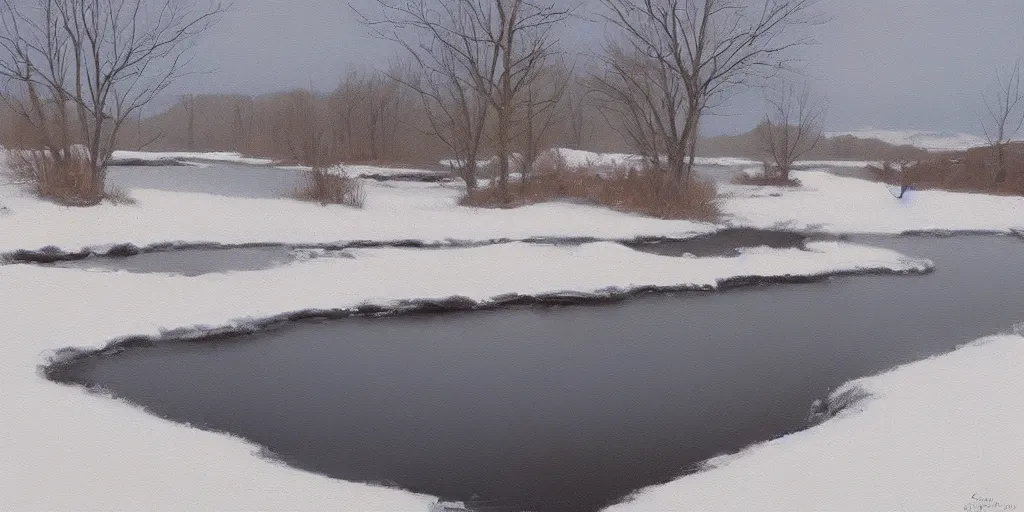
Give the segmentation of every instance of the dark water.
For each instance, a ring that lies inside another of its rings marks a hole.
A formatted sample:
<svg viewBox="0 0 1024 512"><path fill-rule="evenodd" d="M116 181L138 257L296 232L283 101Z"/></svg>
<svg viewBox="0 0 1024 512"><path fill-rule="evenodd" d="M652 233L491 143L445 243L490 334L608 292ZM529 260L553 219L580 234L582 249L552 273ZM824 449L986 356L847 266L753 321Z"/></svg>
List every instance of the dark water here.
<svg viewBox="0 0 1024 512"><path fill-rule="evenodd" d="M172 166L116 166L108 169L108 185L128 190L138 188L170 191L207 193L235 197L258 198L279 198L289 196L304 183L302 171L278 169L273 167L212 163L204 167Z"/></svg>
<svg viewBox="0 0 1024 512"><path fill-rule="evenodd" d="M638 251L667 256L683 256L688 254L698 257L729 256L738 256L741 248L748 248L764 246L780 249L787 248L803 248L808 236L799 233L780 231L771 231L741 228L720 231L708 236L704 236L686 240L659 241L648 243L630 243L626 245Z"/></svg>
<svg viewBox="0 0 1024 512"><path fill-rule="evenodd" d="M643 486L670 480L702 460L804 427L811 402L847 380L953 349L956 344L1007 329L1024 318L1024 245L1014 237L859 239L936 261L937 271L925 276L859 276L812 284L753 287L720 293L649 297L606 306L531 309L310 323L224 342L173 343L84 360L62 377L82 383L99 384L166 417L240 435L265 446L294 466L349 480L386 482L451 499L483 499L492 504L539 511L591 511Z"/></svg>
<svg viewBox="0 0 1024 512"><path fill-rule="evenodd" d="M307 248L293 248L286 246L222 248L183 248L124 256L90 256L85 258L52 263L53 266L99 271L126 271L136 273L169 273L192 276L233 271L251 271L268 269L302 259L333 257L352 257L346 250ZM740 254L739 249L760 246L779 248L802 248L808 236L797 233L748 229L727 229L710 235L687 240L660 241L639 243L629 243L625 245L639 251L670 256L681 256L688 254L701 257L718 256L735 256Z"/></svg>
<svg viewBox="0 0 1024 512"><path fill-rule="evenodd" d="M121 270L136 273L170 273L191 276L232 271L252 271L272 268L295 260L295 255L289 247L259 247L257 248L201 249L176 250L163 252L145 253L127 257L92 257L80 260L61 262L54 265L58 267L105 271L117 271Z"/></svg>
<svg viewBox="0 0 1024 512"><path fill-rule="evenodd" d="M235 197L258 198L278 198L290 196L295 190L303 185L302 171L279 169L274 167L224 163L204 163L202 167L180 166L113 166L108 169L108 184L127 190L139 188L181 192L207 193ZM729 182L744 167L710 166L696 166L695 171L702 177L717 182ZM829 171L842 175L855 175L862 171L837 168Z"/></svg>

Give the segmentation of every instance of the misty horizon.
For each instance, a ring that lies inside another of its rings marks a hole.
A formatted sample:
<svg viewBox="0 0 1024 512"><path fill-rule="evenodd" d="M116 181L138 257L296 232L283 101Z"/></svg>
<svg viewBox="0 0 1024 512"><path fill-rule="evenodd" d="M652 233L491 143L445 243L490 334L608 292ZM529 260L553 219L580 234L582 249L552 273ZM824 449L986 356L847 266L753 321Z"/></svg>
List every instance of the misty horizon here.
<svg viewBox="0 0 1024 512"><path fill-rule="evenodd" d="M816 93L826 96L829 106L825 126L830 132L869 129L914 130L981 134L978 112L982 92L992 87L997 70L1011 67L1024 53L1024 39L1019 28L1024 20L1024 3L1011 0L989 0L966 7L964 1L862 0L853 4L836 0L822 0L819 8L829 21L813 30L816 44L801 49L801 57ZM298 88L332 90L348 72L383 69L399 55L392 44L373 37L359 21L356 12L371 10L372 0L337 1L309 0L299 3L276 0L253 0L236 4L200 42L192 68L197 72L179 83L148 110L153 114L172 105L180 94L231 93L258 95ZM739 93L719 114L707 118L703 131L708 135L745 133L763 117L764 109L760 91ZM597 21L575 20L558 34L571 52L601 42L605 28ZM580 5L580 13L592 12L597 3L591 0Z"/></svg>

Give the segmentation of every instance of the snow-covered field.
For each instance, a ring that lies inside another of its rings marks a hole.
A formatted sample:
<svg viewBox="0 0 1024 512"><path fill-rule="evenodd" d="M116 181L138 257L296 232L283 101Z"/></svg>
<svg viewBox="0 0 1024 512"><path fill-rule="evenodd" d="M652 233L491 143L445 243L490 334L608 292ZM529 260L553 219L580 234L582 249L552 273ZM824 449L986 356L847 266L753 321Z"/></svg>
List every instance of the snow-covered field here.
<svg viewBox="0 0 1024 512"><path fill-rule="evenodd" d="M14 187L0 187L0 202L13 212L0 218L0 254L23 248L33 250L50 245L71 251L121 242L145 246L162 242L210 242L228 244L275 242L300 244L331 243L361 240L384 241L417 240L427 242L478 242L499 239L519 240L534 237L585 237L601 239L630 239L640 236L690 237L715 230L713 225L684 221L668 221L629 215L589 206L564 203L540 204L513 210L476 209L456 206L459 188L413 183L367 183L367 201L363 210L340 206L325 206L288 199L254 199L149 190L134 190L130 193L139 203L132 208L106 204L87 209L71 209L18 194Z"/></svg>
<svg viewBox="0 0 1024 512"><path fill-rule="evenodd" d="M794 171L791 175L801 181L802 187L788 189L721 184L718 191L728 196L722 203L729 223L740 226L776 229L806 230L836 233L868 233L897 234L915 231L987 231L1005 233L1024 227L1024 197L958 193L935 190L911 191L901 199L896 199L884 184L852 178L841 177L820 171Z"/></svg>
<svg viewBox="0 0 1024 512"><path fill-rule="evenodd" d="M837 242L810 242L808 250L753 248L736 258L674 258L641 253L611 242L570 246L512 243L432 251L387 248L350 250L354 258L319 258L265 270L188 277L14 265L0 266L0 344L5 352L0 364L0 433L0 509L322 509L364 511L425 511L433 498L308 474L257 457L258 448L240 440L163 421L127 404L43 380L35 369L57 350L66 347L100 347L124 335L158 335L165 330L203 326L229 326L297 310L339 308L459 295L482 303L506 293L539 294L554 292L604 293L642 287L712 286L729 277L805 275L868 270L921 271L929 263L890 251ZM850 509L961 510L977 496L1024 506L1021 405L1024 401L1024 338L1008 335L857 382L874 398L820 426L761 445L718 463L715 469L647 490L620 510L821 510ZM301 244L412 240L432 242L565 237L609 240L642 237L688 237L713 232L723 226L651 219L569 203L543 204L508 211L457 207L457 186L368 182L366 208L326 207L285 199L251 199L133 189L138 205L71 209L39 201L6 184L0 190L0 253L53 246L70 251L119 243L143 246L162 242L279 243ZM792 189L723 185L725 221L734 226L779 227L845 233L896 233L918 229L1006 231L1024 227L1024 198L921 191L899 202L883 185L817 172L794 172L805 187Z"/></svg>
<svg viewBox="0 0 1024 512"><path fill-rule="evenodd" d="M564 148L559 148L555 150L564 159L567 166L571 168L581 167L592 168L612 168L621 169L641 165L644 158L634 154L618 153L597 153L588 151ZM744 166L760 165L761 162L743 158L723 157L697 157L694 161L695 165L706 166L739 167Z"/></svg>
<svg viewBox="0 0 1024 512"><path fill-rule="evenodd" d="M539 204L511 210L480 209L457 206L459 187L429 184L368 182L366 208L361 210L340 206L324 206L287 199L254 199L150 190L132 190L137 206L102 205L87 209L73 209L35 200L12 186L0 186L0 202L9 212L0 217L0 254L22 249L35 250L52 245L69 252L123 242L143 246L166 242L331 244L340 242L417 240L430 243L522 240L534 237L620 240L647 237L686 238L715 231L719 227L705 223L652 219L579 204L559 203ZM882 184L811 171L797 171L792 174L805 183L800 189L779 189L722 184L719 190L726 195L721 204L728 225L848 233L896 233L931 230L963 230L1005 232L1024 227L1024 198L916 190L902 200L895 199Z"/></svg>
<svg viewBox="0 0 1024 512"><path fill-rule="evenodd" d="M929 151L960 151L986 145L986 139L977 135L958 133L924 131L912 130L879 130L869 129L850 131L832 131L824 133L826 137L852 136L856 138L869 139L877 139L890 144L912 146Z"/></svg>

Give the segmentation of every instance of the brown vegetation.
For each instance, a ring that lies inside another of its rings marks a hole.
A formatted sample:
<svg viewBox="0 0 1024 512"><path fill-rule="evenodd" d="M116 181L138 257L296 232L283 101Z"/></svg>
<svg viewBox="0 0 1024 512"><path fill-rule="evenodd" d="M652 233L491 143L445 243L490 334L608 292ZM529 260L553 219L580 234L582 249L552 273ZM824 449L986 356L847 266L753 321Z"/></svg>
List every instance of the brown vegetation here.
<svg viewBox="0 0 1024 512"><path fill-rule="evenodd" d="M343 172L334 172L320 167L305 171L305 185L295 192L295 197L302 200L318 202L323 205L336 204L362 208L365 201L365 190L363 184L359 179L349 176Z"/></svg>
<svg viewBox="0 0 1024 512"><path fill-rule="evenodd" d="M92 205L103 199L107 163L126 122L162 93L181 73L197 37L214 23L224 9L217 3L204 10L190 3L165 0L150 3L143 0L38 0L22 2L3 2L0 17L0 100L16 124L13 130L17 150L13 164L16 173L32 183L39 196L67 204ZM154 7L159 16L140 15Z"/></svg>
<svg viewBox="0 0 1024 512"><path fill-rule="evenodd" d="M619 211L666 219L686 219L712 221L718 219L717 191L713 183L702 179L692 179L688 184L679 182L660 171L620 170L604 173L582 168L567 169L562 162L553 164L546 156L544 165L539 164L532 177L508 189L509 197L504 197L500 188L492 185L470 191L459 201L462 205L480 207L514 207L557 200L578 201L609 208Z"/></svg>
<svg viewBox="0 0 1024 512"><path fill-rule="evenodd" d="M738 173L731 181L735 184L743 185L766 186L793 187L798 187L802 185L799 179L788 177L784 177L781 173L777 171L777 167L768 164L764 164L764 172L754 175L749 174L745 172Z"/></svg>
<svg viewBox="0 0 1024 512"><path fill-rule="evenodd" d="M937 189L961 192L990 193L1008 195L1024 195L1024 143L1011 143L1000 149L1002 154L998 154L996 148L990 147L975 148L951 157L936 157L915 162L885 162L881 167L871 166L867 167L874 176L881 181L895 185L907 185L919 189ZM1006 177L998 182L993 181L993 177L1001 168Z"/></svg>
<svg viewBox="0 0 1024 512"><path fill-rule="evenodd" d="M130 196L128 192L118 186L107 187L105 198L111 203L115 205L125 205L132 206L137 204L137 202L134 198Z"/></svg>
<svg viewBox="0 0 1024 512"><path fill-rule="evenodd" d="M84 152L75 147L71 151L54 153L43 150L8 150L8 163L13 180L29 185L34 193L40 197L68 206L85 206L99 203L105 196L103 180L96 178L89 161Z"/></svg>
<svg viewBox="0 0 1024 512"><path fill-rule="evenodd" d="M75 146L68 152L53 153L41 150L9 150L6 155L11 177L15 182L25 184L38 196L66 206L88 206L97 204L106 198L115 204L135 204L134 200L124 191L116 187L104 189L104 180L97 177L83 148Z"/></svg>
<svg viewBox="0 0 1024 512"><path fill-rule="evenodd" d="M801 159L814 160L849 160L853 161L918 160L936 156L922 149L911 146L896 146L877 139L865 139L844 135L835 137L823 137L815 147L804 154ZM699 155L709 157L740 157L754 159L762 158L763 154L761 150L759 128L755 126L754 130L738 135L727 135L705 138L699 142Z"/></svg>

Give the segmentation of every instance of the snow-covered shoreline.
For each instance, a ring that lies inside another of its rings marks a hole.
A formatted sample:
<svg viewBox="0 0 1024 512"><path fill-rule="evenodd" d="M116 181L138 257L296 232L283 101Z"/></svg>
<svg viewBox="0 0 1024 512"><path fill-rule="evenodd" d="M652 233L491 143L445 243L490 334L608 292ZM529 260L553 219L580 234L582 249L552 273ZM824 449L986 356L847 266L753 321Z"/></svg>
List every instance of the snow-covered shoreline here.
<svg viewBox="0 0 1024 512"><path fill-rule="evenodd" d="M138 205L69 209L28 197L9 184L0 188L0 254L49 247L70 252L129 244L145 248L177 243L323 245L363 242L449 245L466 242L473 247L430 250L391 248L349 249L354 258L321 258L260 270L195 276L88 271L32 265L0 265L0 344L6 356L0 362L0 408L19 413L0 416L0 459L18 462L0 468L0 509L324 509L362 511L424 511L434 498L310 474L261 459L259 448L239 439L167 422L129 404L42 379L36 369L70 353L61 349L98 350L131 335L160 339L251 329L294 313L408 310L427 303L473 309L540 299L583 301L613 299L649 290L713 289L751 280L801 280L825 275L874 272L919 273L932 268L927 260L844 242L809 242L804 249L749 248L732 258L682 258L646 254L605 240L697 237L734 226L842 234L963 231L1008 234L1024 228L1024 199L921 190L899 202L880 184L811 171L796 171L804 186L793 190L723 184L723 224L651 219L583 205L554 202L504 211L457 207L458 188L417 183L368 184L367 208L326 207L285 199L251 199L151 190L132 190ZM1024 403L1024 338L1004 335L848 385L861 387L873 397L821 425L712 462L709 470L639 492L637 499L613 510L679 510L960 509L974 493L1024 506L1024 496L1009 475L1024 474L1020 403ZM915 453L942 473L923 472L898 454ZM577 246L514 242L540 239L576 239ZM959 443L948 458L942 450L949 439ZM987 419L969 425L962 417ZM887 427L898 416L898 429Z"/></svg>
<svg viewBox="0 0 1024 512"><path fill-rule="evenodd" d="M1024 505L1024 422L1021 417L1024 394L1021 378L1024 367L1024 338L1014 335L987 337L947 354L904 365L887 372L849 382L834 394L857 388L869 396L821 425L747 448L744 452L707 461L707 470L639 491L629 501L607 508L606 512L689 510L830 511L895 510L1011 510ZM985 506L1000 502L1002 507Z"/></svg>
<svg viewBox="0 0 1024 512"><path fill-rule="evenodd" d="M572 246L513 243L437 251L406 249L362 249L346 251L346 258L324 258L290 263L274 269L207 275L219 290L256 296L265 295L266 286L278 291L275 281L301 283L294 292L313 296L265 299L283 301L250 314L237 310L238 317L217 323L175 326L170 332L163 330L154 337L153 333L133 333L106 343L60 349L54 361L61 362L68 356L105 350L126 341L134 343L147 336L151 342L193 339L236 333L247 333L282 323L320 317L339 318L364 315L374 316L428 312L490 309L518 305L555 305L601 303L626 299L640 294L692 291L712 291L760 284L808 282L833 277L872 274L910 275L932 272L934 265L929 260L904 256L893 251L842 242L808 242L805 249L772 249L765 247L739 249L739 257L685 258L644 253L614 243L598 242ZM143 273L161 282L145 286L164 289L184 277L175 274ZM196 295L196 302L215 302L228 299L211 290ZM490 278L480 282L462 276L469 265ZM133 279L124 272L105 272L115 279ZM513 264L518 269L514 277L501 272ZM344 289L330 291L335 282L343 282ZM189 285L197 287L210 283L198 282ZM314 287L314 281L328 284ZM53 268L31 266L45 271Z"/></svg>
<svg viewBox="0 0 1024 512"><path fill-rule="evenodd" d="M289 199L256 199L153 190L132 190L138 206L101 205L86 209L69 208L31 198L12 185L0 186L0 201L8 210L0 219L0 254L51 247L68 253L126 244L138 246L217 244L230 246L250 244L337 245L371 241L395 244L413 241L426 245L466 244L537 239L630 240L644 238L684 239L711 233L728 226L838 234L893 234L949 231L1008 234L1024 228L1024 198L934 191L913 191L903 200L894 199L882 184L815 171L797 171L792 174L804 183L801 188L787 189L721 184L723 224L647 218L592 206L567 203L544 203L504 211L457 206L460 187L418 183L367 183L367 206L361 210L340 206L322 206Z"/></svg>
<svg viewBox="0 0 1024 512"><path fill-rule="evenodd" d="M283 468L252 455L259 450L240 441L151 418L140 409L69 386L58 386L39 377L34 368L51 360L63 346L97 349L127 335L160 336L172 330L239 326L289 311L398 305L405 300L458 296L481 302L493 301L508 293L540 294L572 292L602 294L645 287L670 286L707 287L740 275L791 276L861 271L922 272L931 264L890 251L838 242L808 243L808 250L753 248L734 258L684 258L650 255L613 243L596 243L573 247L515 243L464 249L426 251L411 249L367 249L351 251L355 258L321 258L266 270L187 277L164 274L95 272L30 265L0 265L0 283L17 293L0 302L0 318L4 318L3 360L0 364L0 407L21 414L4 416L0 452L19 465L0 468L0 480L20 491L0 494L0 508L26 509L135 508L143 503L169 504L169 508L230 508L313 509L328 506L335 510L425 510L429 498L399 491L331 480ZM132 492L110 493L115 486Z"/></svg>

